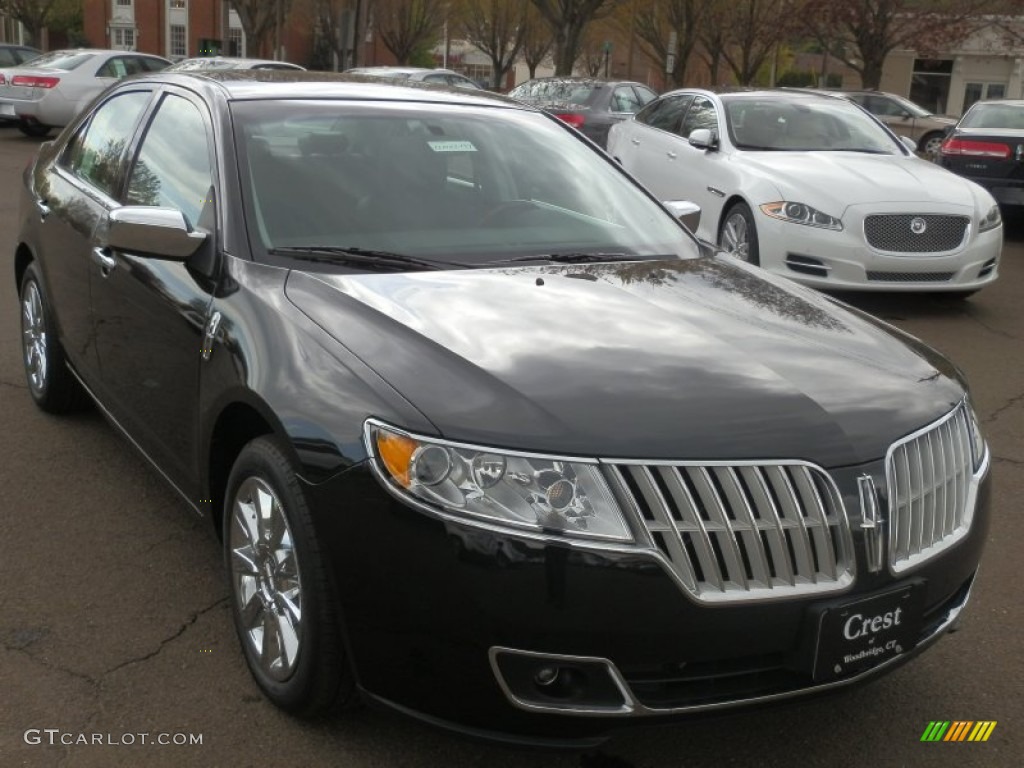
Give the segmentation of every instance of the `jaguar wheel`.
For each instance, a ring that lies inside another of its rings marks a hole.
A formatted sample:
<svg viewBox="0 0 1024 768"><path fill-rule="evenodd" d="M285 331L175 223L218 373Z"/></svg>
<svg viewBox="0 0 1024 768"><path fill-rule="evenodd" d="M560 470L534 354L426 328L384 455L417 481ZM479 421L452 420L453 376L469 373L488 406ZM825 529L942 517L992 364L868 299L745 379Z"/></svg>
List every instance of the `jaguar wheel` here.
<svg viewBox="0 0 1024 768"><path fill-rule="evenodd" d="M29 390L36 404L45 411L57 414L80 410L88 405L88 395L67 367L65 355L59 340L51 308L44 289L37 264L33 262L26 269L21 282L20 290L23 361Z"/></svg>
<svg viewBox="0 0 1024 768"><path fill-rule="evenodd" d="M759 249L756 225L750 208L745 203L737 202L730 207L723 218L720 228L718 242L719 246L736 257L753 265L759 265Z"/></svg>
<svg viewBox="0 0 1024 768"><path fill-rule="evenodd" d="M275 440L263 436L249 443L239 456L229 477L224 512L225 555L235 624L250 671L265 695L276 705L295 714L312 716L337 707L346 707L356 702L355 687L340 635L337 608L304 496L293 466Z"/></svg>

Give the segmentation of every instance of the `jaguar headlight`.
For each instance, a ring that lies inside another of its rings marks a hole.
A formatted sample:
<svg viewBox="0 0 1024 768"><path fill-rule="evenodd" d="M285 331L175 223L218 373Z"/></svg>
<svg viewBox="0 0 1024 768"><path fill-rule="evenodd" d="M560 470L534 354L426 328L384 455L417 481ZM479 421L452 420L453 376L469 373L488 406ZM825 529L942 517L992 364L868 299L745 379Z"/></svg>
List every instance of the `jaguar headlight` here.
<svg viewBox="0 0 1024 768"><path fill-rule="evenodd" d="M760 210L768 216L788 222L814 227L839 231L843 229L841 221L832 216L803 203L788 201L777 201L760 205Z"/></svg>
<svg viewBox="0 0 1024 768"><path fill-rule="evenodd" d="M994 204L980 220L979 225L979 232L983 232L991 230L997 227L1002 223L1000 209L998 204Z"/></svg>
<svg viewBox="0 0 1024 768"><path fill-rule="evenodd" d="M366 427L367 444L380 474L396 493L451 515L513 528L570 536L632 542L632 537L619 508L596 463L456 444L410 434L369 421Z"/></svg>

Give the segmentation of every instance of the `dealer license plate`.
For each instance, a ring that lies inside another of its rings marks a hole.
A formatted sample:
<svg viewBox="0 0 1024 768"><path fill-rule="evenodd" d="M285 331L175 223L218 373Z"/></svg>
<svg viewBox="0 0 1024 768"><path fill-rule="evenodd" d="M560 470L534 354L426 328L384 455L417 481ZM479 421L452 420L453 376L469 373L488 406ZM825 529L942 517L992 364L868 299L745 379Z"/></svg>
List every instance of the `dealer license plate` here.
<svg viewBox="0 0 1024 768"><path fill-rule="evenodd" d="M916 644L921 625L924 593L921 584L915 584L897 590L829 608L819 616L814 672L815 681L822 681L849 676L876 666L911 650Z"/></svg>

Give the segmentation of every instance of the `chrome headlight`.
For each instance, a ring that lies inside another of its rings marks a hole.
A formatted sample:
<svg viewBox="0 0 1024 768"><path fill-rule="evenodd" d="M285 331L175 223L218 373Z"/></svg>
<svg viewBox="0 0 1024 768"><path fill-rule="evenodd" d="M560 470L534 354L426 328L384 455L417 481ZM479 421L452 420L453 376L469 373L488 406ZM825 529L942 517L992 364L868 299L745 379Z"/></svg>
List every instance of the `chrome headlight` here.
<svg viewBox="0 0 1024 768"><path fill-rule="evenodd" d="M760 210L768 216L785 221L798 224L839 231L843 229L841 221L834 217L803 203L787 201L777 201L760 205Z"/></svg>
<svg viewBox="0 0 1024 768"><path fill-rule="evenodd" d="M1002 222L1000 210L998 204L994 204L989 210L980 220L979 225L979 232L985 232L1000 226Z"/></svg>
<svg viewBox="0 0 1024 768"><path fill-rule="evenodd" d="M596 463L470 446L417 436L373 422L366 422L366 442L380 475L400 495L455 516L520 529L571 536L623 541L634 540L621 512Z"/></svg>

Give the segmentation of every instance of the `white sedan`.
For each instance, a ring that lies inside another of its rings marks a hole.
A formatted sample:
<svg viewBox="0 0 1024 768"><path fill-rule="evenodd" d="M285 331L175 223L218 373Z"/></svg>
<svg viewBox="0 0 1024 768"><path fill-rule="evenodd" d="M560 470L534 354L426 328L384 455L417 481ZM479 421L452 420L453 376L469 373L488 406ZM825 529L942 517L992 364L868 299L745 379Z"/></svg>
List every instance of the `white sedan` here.
<svg viewBox="0 0 1024 768"><path fill-rule="evenodd" d="M833 96L784 91L755 91L717 94L690 88L665 94L629 120L612 127L607 151L662 200L684 199L699 204L703 211L697 235L718 244L736 256L778 274L819 288L906 291L941 291L965 297L996 279L1004 232L997 203L985 189L914 155L909 140L901 141L860 107Z"/></svg>
<svg viewBox="0 0 1024 768"><path fill-rule="evenodd" d="M45 136L54 127L66 125L96 96L113 83L128 75L159 71L171 63L160 57L135 52L98 49L73 49L53 51L38 57L25 64L0 70L0 116L18 120L20 131L31 136Z"/></svg>

